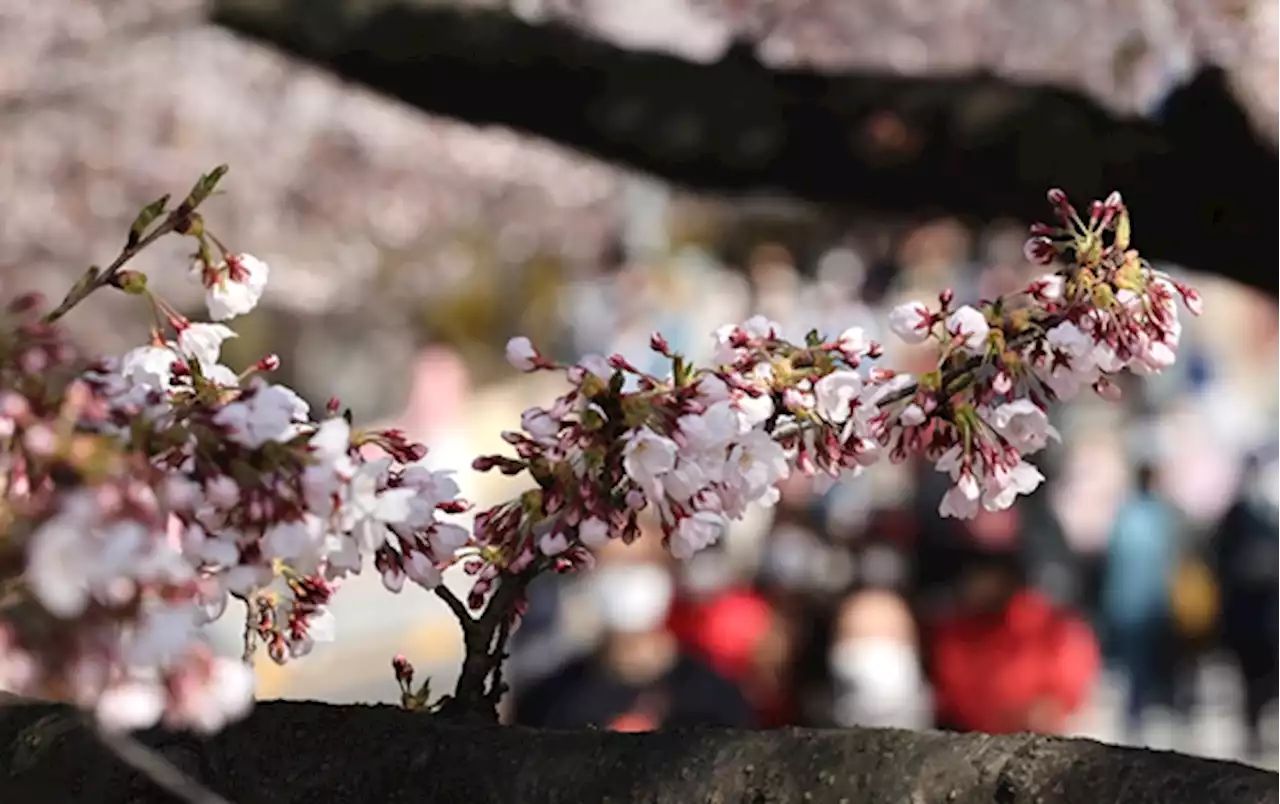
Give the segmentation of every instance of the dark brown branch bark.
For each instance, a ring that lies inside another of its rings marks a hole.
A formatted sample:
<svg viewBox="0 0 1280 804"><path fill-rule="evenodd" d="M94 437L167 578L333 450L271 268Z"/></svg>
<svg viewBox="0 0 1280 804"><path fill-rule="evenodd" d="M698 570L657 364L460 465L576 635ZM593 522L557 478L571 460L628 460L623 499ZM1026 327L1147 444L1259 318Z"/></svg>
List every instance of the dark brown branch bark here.
<svg viewBox="0 0 1280 804"><path fill-rule="evenodd" d="M1148 257L1233 278L1275 295L1278 204L1273 182L1280 171L1275 145L1254 132L1219 71L1206 71L1169 101L1162 122L1117 116L1082 94L1053 86L1021 85L989 75L913 78L868 72L833 74L767 69L739 50L714 64L697 64L663 54L625 50L559 24L529 25L504 12L365 0L217 0L216 21L423 110L475 123L505 125L698 189L727 192L778 191L814 201L909 215L958 214L981 220L1009 217L1031 221L1045 217L1044 190L1057 185L1082 202L1121 189L1136 217L1135 242Z"/></svg>
<svg viewBox="0 0 1280 804"><path fill-rule="evenodd" d="M454 693L444 699L438 713L440 717L462 722L498 722L498 704L504 691L501 668L507 656L506 647L512 621L532 574L531 570L521 574L502 574L480 617L472 618L460 601L441 585L436 590L459 618L464 638L464 660Z"/></svg>
<svg viewBox="0 0 1280 804"><path fill-rule="evenodd" d="M1108 747L1093 742L1021 736L995 737L881 730L740 732L716 730L629 735L600 732L540 732L515 728L454 726L432 717L387 707L340 707L321 704L276 702L260 705L251 718L208 740L153 733L144 738L186 772L236 804L450 802L481 804L761 802L784 804L900 804L1272 804L1277 801L1277 774L1232 764L1163 753ZM63 706L19 705L0 709L0 788L7 803L167 802L162 793L103 749Z"/></svg>

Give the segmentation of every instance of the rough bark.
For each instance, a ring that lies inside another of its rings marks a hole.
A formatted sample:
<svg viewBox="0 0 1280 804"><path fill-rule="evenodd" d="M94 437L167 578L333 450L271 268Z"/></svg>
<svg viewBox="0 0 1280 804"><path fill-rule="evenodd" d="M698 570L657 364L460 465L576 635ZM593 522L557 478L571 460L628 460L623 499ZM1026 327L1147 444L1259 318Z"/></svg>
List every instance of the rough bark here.
<svg viewBox="0 0 1280 804"><path fill-rule="evenodd" d="M451 802L510 804L592 804L596 802L678 804L701 802L904 804L1267 804L1277 801L1277 774L1230 763L1030 735L996 737L882 730L741 732L714 730L629 735L593 731L539 732L517 728L458 726L395 708L275 702L261 704L250 718L207 740L151 732L144 739L189 773L237 804ZM71 710L58 705L27 704L0 709L0 784L5 803L167 802L155 788L100 747Z"/></svg>
<svg viewBox="0 0 1280 804"><path fill-rule="evenodd" d="M718 63L698 64L665 54L626 50L559 23L529 24L501 11L364 0L217 0L214 20L423 110L478 124L503 124L701 190L730 193L779 192L823 203L912 215L959 214L979 220L1044 218L1044 189L1057 185L1084 201L1120 189L1136 214L1135 240L1147 256L1230 277L1274 295L1277 198L1272 183L1280 170L1275 145L1253 129L1219 70L1207 70L1170 98L1159 121L1117 115L1080 93L1053 86L1020 84L994 76L907 77L871 72L831 74L765 68L745 48L731 49Z"/></svg>

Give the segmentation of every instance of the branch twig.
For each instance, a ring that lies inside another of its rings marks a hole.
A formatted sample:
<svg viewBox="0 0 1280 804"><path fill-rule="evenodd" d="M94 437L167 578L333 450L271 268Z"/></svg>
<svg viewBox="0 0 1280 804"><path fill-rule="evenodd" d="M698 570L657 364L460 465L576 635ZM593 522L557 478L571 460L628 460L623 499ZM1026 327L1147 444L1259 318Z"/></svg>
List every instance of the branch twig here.
<svg viewBox="0 0 1280 804"><path fill-rule="evenodd" d="M463 625L466 652L454 694L442 704L439 713L442 717L460 719L479 717L492 722L497 722L497 691L501 684L500 671L515 609L529 581L539 568L535 565L518 574L503 574L488 601L483 614L474 619L452 593L440 591L444 586L437 587L437 594L464 620ZM491 676L494 680L492 687L489 683Z"/></svg>
<svg viewBox="0 0 1280 804"><path fill-rule="evenodd" d="M175 797L189 804L231 804L231 802L197 782L159 753L127 734L110 732L91 722L90 728L100 742L127 764L147 777L154 783Z"/></svg>
<svg viewBox="0 0 1280 804"><path fill-rule="evenodd" d="M434 590L436 595L447 605L458 620L464 634L468 634L475 628L477 621L470 613L465 603L456 596L442 581Z"/></svg>

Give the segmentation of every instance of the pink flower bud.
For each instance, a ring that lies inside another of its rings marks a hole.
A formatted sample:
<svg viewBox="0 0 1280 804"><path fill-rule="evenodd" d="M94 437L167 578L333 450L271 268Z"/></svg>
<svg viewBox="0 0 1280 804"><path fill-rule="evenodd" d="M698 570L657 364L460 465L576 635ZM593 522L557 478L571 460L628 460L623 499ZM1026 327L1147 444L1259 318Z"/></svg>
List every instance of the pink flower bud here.
<svg viewBox="0 0 1280 804"><path fill-rule="evenodd" d="M1203 303L1202 298L1196 289L1180 284L1176 286L1188 311L1197 316L1201 315L1203 308Z"/></svg>
<svg viewBox="0 0 1280 804"><path fill-rule="evenodd" d="M392 659L392 664L396 679L403 685L411 684L414 676L414 668L407 658L403 654L398 654Z"/></svg>
<svg viewBox="0 0 1280 804"><path fill-rule="evenodd" d="M650 346L651 350L664 356L671 357L670 344L660 333L655 331L650 335Z"/></svg>
<svg viewBox="0 0 1280 804"><path fill-rule="evenodd" d="M255 366L256 370L263 372L272 372L278 369L281 365L281 361L278 355L274 354L268 354L259 359Z"/></svg>
<svg viewBox="0 0 1280 804"><path fill-rule="evenodd" d="M20 314L40 308L44 305L44 296L36 292L31 292L19 296L8 304L8 311L13 314Z"/></svg>
<svg viewBox="0 0 1280 804"><path fill-rule="evenodd" d="M1069 200L1065 192L1058 188L1052 188L1047 193L1047 198L1050 204L1057 208L1062 209L1069 206Z"/></svg>
<svg viewBox="0 0 1280 804"><path fill-rule="evenodd" d="M451 499L438 502L435 508L443 513L454 514L459 514L464 513L471 507L470 503L462 499Z"/></svg>

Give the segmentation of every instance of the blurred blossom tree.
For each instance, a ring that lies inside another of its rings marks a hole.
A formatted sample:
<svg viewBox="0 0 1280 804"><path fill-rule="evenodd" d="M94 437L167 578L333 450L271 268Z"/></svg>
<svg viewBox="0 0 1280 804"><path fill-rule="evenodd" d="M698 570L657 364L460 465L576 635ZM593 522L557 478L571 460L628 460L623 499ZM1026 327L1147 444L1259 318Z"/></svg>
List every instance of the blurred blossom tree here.
<svg viewBox="0 0 1280 804"><path fill-rule="evenodd" d="M320 1L332 10L322 32L295 23L313 7L281 0L220 0L214 7L217 21L424 110L478 124L508 126L695 189L734 193L781 192L817 201L909 215L946 213L984 220L1034 218L1038 187L1051 183L1088 198L1116 187L1153 215L1144 236L1151 257L1235 278L1275 294L1277 277L1266 257L1274 241L1270 175L1276 171L1276 14L1273 2L1171 3L1143 0L1096 5L1010 0L922 5L903 1L667 2L644 20L613 0L542 3L531 21L485 4Z"/></svg>

